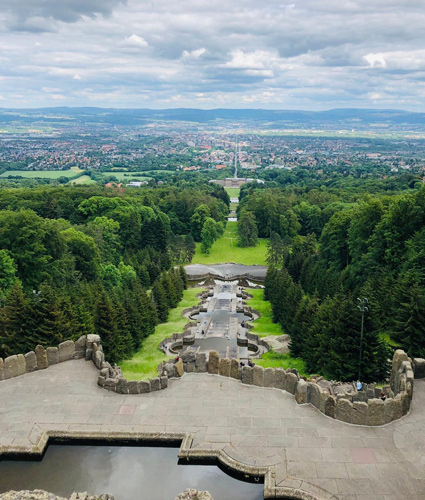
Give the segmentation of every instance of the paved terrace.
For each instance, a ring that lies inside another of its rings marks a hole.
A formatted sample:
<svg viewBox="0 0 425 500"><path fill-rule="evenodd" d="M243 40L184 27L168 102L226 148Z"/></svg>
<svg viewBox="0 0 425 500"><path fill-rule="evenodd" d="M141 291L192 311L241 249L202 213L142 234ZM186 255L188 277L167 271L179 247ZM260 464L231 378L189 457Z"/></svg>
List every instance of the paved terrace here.
<svg viewBox="0 0 425 500"><path fill-rule="evenodd" d="M194 439L188 446L196 450L223 450L227 456L247 465L258 466L274 466L277 486L299 486L307 491L312 484L322 488L314 498L349 500L420 500L425 498L425 380L416 381L411 413L402 419L379 428L358 427L327 418L310 405L297 406L292 395L277 390L245 386L236 380L205 374L187 374L180 380L171 380L169 389L142 395L118 395L97 387L97 371L92 363L81 360L73 360L53 366L47 369L0 382L0 443L2 452L26 446L32 449L40 440L44 432L55 431L105 433L126 432L133 433L193 433Z"/></svg>

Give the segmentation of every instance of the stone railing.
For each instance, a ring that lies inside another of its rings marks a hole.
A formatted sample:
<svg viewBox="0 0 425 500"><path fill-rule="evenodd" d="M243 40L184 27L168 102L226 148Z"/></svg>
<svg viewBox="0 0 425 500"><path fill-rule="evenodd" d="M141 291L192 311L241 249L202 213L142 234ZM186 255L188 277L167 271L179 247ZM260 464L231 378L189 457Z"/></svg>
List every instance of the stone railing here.
<svg viewBox="0 0 425 500"><path fill-rule="evenodd" d="M220 358L217 352L211 351L207 359L206 353L190 351L185 352L181 357L163 362L158 367L158 376L144 381L127 381L123 376L119 366L113 366L106 361L100 337L96 335L81 336L76 342L70 340L63 342L57 347L50 347L46 349L39 345L29 353L10 356L4 360L0 358L0 381L44 369L67 360L78 359L92 360L99 371L98 385L107 390L122 394L143 394L167 388L169 378L181 377L186 373L207 373L229 377L239 380L244 384L283 390L293 394L298 404L310 403L327 416L346 422L359 425L379 426L400 418L409 412L414 386L414 378L425 378L425 360L420 358L410 359L404 351L396 350L393 357L389 388L376 388L375 384L364 385L361 391L356 391L353 385L348 391L335 393L330 387L330 383L324 387L316 380L305 380L295 369L271 368L241 366L238 359ZM248 339L255 339L261 346L264 341L253 334L247 333ZM381 391L384 391L385 398L381 399ZM181 338L182 334L176 334L176 339Z"/></svg>
<svg viewBox="0 0 425 500"><path fill-rule="evenodd" d="M51 366L68 360L86 358L87 343L89 342L87 337L95 337L97 341L100 337L88 335L90 336L81 336L76 342L69 340L61 343L56 347L48 347L46 350L42 345L37 345L34 351L31 351L25 354L12 355L4 359L0 358L0 381L9 379L39 370L45 369Z"/></svg>

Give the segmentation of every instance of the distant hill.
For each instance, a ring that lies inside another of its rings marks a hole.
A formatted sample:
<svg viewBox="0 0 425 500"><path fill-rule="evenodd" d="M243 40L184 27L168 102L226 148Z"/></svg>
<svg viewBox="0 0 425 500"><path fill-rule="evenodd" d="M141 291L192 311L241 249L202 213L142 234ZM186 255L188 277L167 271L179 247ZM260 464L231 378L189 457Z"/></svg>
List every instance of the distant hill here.
<svg viewBox="0 0 425 500"><path fill-rule="evenodd" d="M0 108L0 122L19 122L23 123L44 122L57 123L72 122L126 125L133 125L142 124L156 120L167 121L181 121L201 123L208 123L221 121L244 122L250 121L280 128L292 127L337 126L342 127L378 125L385 126L409 126L425 128L425 113L417 113L399 110L349 109L342 108L316 112L312 111L252 109L218 109L206 110L190 108L168 109L129 109L82 107L55 107L53 108L25 109L10 109Z"/></svg>

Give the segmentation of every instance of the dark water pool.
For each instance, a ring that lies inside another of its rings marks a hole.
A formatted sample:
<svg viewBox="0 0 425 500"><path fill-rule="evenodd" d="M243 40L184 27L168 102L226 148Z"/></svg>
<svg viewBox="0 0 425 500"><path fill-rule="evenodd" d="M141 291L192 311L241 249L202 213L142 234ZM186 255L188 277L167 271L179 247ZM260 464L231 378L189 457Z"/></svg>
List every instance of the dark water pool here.
<svg viewBox="0 0 425 500"><path fill-rule="evenodd" d="M81 492L86 491L93 494L109 493L114 495L117 500L173 500L176 496L187 488L210 491L215 500L263 500L263 484L255 484L241 481L230 476L214 465L179 465L177 457L178 449L174 448L135 446L91 445L50 445L42 461L22 461L8 460L0 461L0 493L10 490L35 489L43 489L61 496L68 496L74 491Z"/></svg>

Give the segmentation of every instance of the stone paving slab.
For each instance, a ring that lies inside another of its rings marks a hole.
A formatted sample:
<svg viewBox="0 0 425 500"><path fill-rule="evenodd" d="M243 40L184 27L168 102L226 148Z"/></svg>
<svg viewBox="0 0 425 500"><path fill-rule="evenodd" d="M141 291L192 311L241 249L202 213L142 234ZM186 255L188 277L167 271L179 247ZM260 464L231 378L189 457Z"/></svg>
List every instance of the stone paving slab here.
<svg viewBox="0 0 425 500"><path fill-rule="evenodd" d="M4 452L19 447L33 448L47 432L84 433L123 433L159 436L168 433L191 436L186 448L188 454L219 456L228 462L271 471L278 491L285 492L290 487L310 488L311 498L349 500L420 500L425 498L425 380L416 381L411 413L399 421L378 428L359 427L328 418L310 405L297 405L291 395L277 390L246 386L235 380L207 374L186 374L182 379L170 381L169 389L144 395L120 395L100 389L96 384L97 372L93 364L79 359L52 366L48 370L26 374L20 377L0 382L0 450Z"/></svg>

